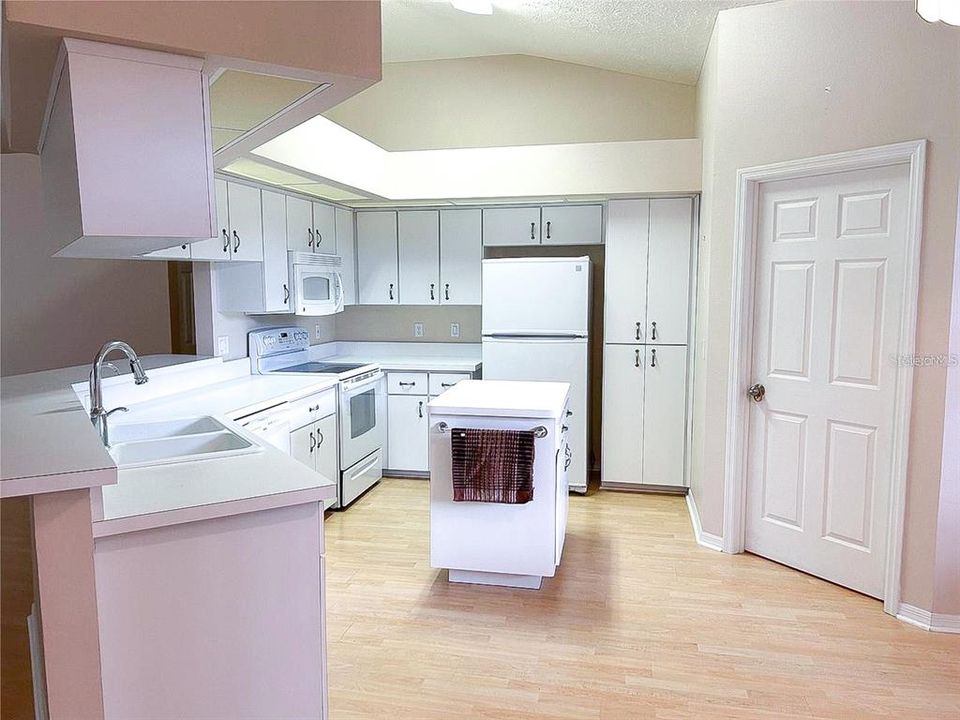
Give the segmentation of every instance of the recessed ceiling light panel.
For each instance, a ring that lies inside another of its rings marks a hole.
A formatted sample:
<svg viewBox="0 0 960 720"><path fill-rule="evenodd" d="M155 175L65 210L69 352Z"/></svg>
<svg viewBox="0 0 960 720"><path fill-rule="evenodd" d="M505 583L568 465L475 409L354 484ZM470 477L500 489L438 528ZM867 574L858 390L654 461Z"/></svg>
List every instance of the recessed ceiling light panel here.
<svg viewBox="0 0 960 720"><path fill-rule="evenodd" d="M493 11L493 7L492 0L451 0L451 3L454 8L463 12L480 15L492 15Z"/></svg>

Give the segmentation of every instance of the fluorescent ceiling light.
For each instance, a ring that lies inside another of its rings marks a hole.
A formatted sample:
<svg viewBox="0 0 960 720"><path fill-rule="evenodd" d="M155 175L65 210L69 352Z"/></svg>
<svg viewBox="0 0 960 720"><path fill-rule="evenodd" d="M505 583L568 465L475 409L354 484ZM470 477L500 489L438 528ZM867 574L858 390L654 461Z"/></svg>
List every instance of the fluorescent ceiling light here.
<svg viewBox="0 0 960 720"><path fill-rule="evenodd" d="M456 9L468 13L480 15L492 15L493 9L492 0L451 0L451 4Z"/></svg>
<svg viewBox="0 0 960 720"><path fill-rule="evenodd" d="M926 21L931 23L935 23L939 21L954 26L960 26L960 0L917 0L916 6L918 14Z"/></svg>

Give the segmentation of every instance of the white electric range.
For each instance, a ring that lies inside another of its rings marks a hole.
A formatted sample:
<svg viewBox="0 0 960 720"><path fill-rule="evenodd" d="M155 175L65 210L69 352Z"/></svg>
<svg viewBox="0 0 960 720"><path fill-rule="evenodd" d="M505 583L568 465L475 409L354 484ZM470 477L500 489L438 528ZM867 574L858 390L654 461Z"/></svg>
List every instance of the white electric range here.
<svg viewBox="0 0 960 720"><path fill-rule="evenodd" d="M317 374L338 378L339 430L339 462L340 472L338 502L335 507L345 508L364 492L381 479L386 427L386 397L385 376L378 365L327 362L310 358L309 332L295 326L257 329L248 333L248 346L252 372L259 374Z"/></svg>

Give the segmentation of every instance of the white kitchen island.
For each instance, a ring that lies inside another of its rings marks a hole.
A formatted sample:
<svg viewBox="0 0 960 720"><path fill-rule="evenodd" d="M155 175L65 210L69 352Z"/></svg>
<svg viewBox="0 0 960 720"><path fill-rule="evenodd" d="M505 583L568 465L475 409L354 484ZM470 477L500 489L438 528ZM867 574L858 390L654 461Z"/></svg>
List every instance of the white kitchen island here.
<svg viewBox="0 0 960 720"><path fill-rule="evenodd" d="M431 523L431 567L449 570L450 582L482 584L538 589L544 577L553 577L560 562L565 534L569 497L566 472L569 465L566 420L568 409L569 383L470 380L461 382L429 403ZM450 430L454 428L477 428L511 430L531 430L542 426L545 432L535 440L533 499L523 504L454 501Z"/></svg>

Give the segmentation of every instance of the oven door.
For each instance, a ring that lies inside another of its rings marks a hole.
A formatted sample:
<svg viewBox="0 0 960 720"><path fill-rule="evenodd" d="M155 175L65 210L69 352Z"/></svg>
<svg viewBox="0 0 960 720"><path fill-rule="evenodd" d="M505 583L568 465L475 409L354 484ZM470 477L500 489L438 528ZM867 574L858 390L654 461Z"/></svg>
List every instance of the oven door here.
<svg viewBox="0 0 960 720"><path fill-rule="evenodd" d="M343 297L341 276L338 270L294 263L291 267L292 280L294 291L294 310L296 315L316 316L333 314L343 310Z"/></svg>
<svg viewBox="0 0 960 720"><path fill-rule="evenodd" d="M345 382L340 384L340 469L345 470L383 446L386 426L386 401L385 376L381 372L368 379L352 384Z"/></svg>

